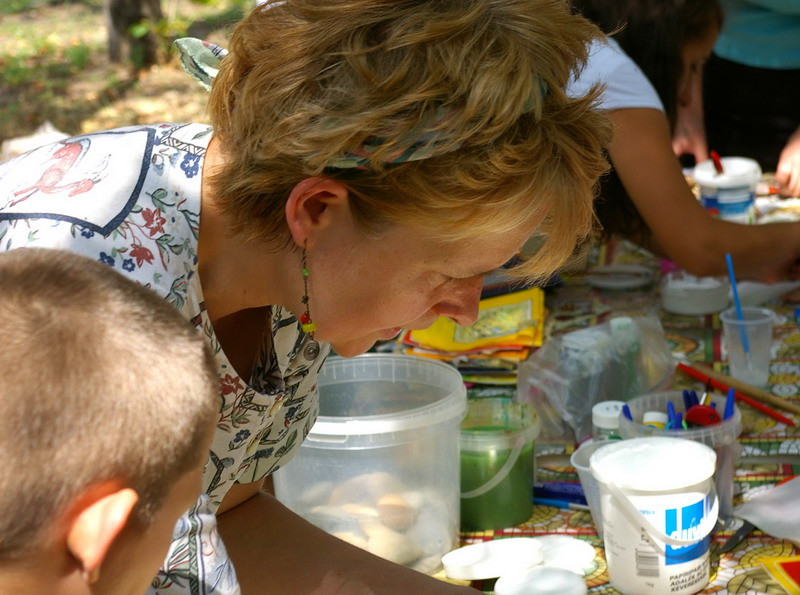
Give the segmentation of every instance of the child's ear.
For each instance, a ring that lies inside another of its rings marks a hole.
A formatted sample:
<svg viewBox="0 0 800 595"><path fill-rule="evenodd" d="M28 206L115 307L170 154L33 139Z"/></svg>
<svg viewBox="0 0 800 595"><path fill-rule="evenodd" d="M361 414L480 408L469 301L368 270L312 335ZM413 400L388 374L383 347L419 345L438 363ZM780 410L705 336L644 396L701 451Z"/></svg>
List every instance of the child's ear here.
<svg viewBox="0 0 800 595"><path fill-rule="evenodd" d="M104 486L97 486L82 497L75 509L73 519L69 526L66 541L68 550L82 566L83 573L89 583L95 582L99 576L99 570L112 544L129 521L134 507L138 500L138 495L133 489Z"/></svg>

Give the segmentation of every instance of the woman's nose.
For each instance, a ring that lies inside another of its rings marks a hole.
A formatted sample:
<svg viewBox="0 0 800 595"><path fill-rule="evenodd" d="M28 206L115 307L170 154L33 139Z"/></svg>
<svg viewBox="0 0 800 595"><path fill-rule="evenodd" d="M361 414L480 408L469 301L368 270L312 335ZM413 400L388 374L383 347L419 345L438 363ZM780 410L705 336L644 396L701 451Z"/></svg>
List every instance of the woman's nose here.
<svg viewBox="0 0 800 595"><path fill-rule="evenodd" d="M433 308L436 315L449 317L461 326L470 326L477 320L479 309L480 296L483 285L483 275L472 278L460 280L457 286L440 300Z"/></svg>

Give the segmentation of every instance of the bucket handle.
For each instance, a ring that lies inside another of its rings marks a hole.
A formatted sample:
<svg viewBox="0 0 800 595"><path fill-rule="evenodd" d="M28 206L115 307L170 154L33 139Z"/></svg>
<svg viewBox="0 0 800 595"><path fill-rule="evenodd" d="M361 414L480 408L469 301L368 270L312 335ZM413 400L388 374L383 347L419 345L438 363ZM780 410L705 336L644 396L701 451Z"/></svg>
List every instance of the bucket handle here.
<svg viewBox="0 0 800 595"><path fill-rule="evenodd" d="M656 538L660 541L673 546L682 546L693 545L713 531L718 517L719 507L719 501L714 484L711 482L710 495L713 499L711 509L708 516L704 520L703 524L698 529L702 536L700 539L684 540L670 537L657 528L641 513L620 488L610 481L605 484L617 503L621 505L622 511L631 523L643 529L652 537Z"/></svg>
<svg viewBox="0 0 800 595"><path fill-rule="evenodd" d="M519 436L516 441L506 461L497 474L484 484L472 490L465 492L461 492L460 498L473 498L484 494L498 485L510 472L517 460L526 442L525 436Z"/></svg>

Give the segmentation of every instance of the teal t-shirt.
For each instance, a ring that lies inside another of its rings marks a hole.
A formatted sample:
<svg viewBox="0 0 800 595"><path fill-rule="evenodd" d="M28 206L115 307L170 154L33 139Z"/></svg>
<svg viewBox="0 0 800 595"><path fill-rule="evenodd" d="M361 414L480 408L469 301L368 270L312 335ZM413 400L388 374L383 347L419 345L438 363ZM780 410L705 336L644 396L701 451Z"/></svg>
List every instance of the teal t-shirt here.
<svg viewBox="0 0 800 595"><path fill-rule="evenodd" d="M722 0L725 18L722 30L713 50L719 56L728 60L753 67L776 69L800 69L800 0Z"/></svg>

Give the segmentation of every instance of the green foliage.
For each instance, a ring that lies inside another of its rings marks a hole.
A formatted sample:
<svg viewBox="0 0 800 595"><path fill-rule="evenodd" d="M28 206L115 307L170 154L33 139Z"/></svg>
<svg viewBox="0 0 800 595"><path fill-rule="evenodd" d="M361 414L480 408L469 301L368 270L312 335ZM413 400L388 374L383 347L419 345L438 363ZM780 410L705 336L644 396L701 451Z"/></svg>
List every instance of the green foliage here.
<svg viewBox="0 0 800 595"><path fill-rule="evenodd" d="M35 39L32 48L22 49L17 53L0 57L0 82L8 85L15 86L36 82L43 88L51 88L59 77L68 76L85 67L94 49L81 42L73 42L65 47L61 47L45 39Z"/></svg>
<svg viewBox="0 0 800 595"><path fill-rule="evenodd" d="M64 53L70 65L76 70L80 70L84 68L88 62L92 51L89 46L81 43L71 45L65 49Z"/></svg>
<svg viewBox="0 0 800 595"><path fill-rule="evenodd" d="M158 40L160 53L167 55L171 52L172 43L175 39L187 36L190 27L197 22L197 10L191 6L201 6L205 8L216 8L222 11L216 19L232 21L239 19L246 10L252 7L254 0L188 0L188 6L186 0L168 0L166 5L162 4L162 8L166 16L158 21L144 20L130 27L128 31L129 35L135 39L140 39L148 35L152 35ZM133 62L137 65L137 56L133 55Z"/></svg>
<svg viewBox="0 0 800 595"><path fill-rule="evenodd" d="M45 3L45 0L5 0L0 3L0 14L10 14L24 11L34 7Z"/></svg>
<svg viewBox="0 0 800 595"><path fill-rule="evenodd" d="M129 68L109 62L107 33L103 16L103 0L0 0L0 140L29 134L44 121L49 120L59 129L70 134L94 129L152 121L154 105L160 105L160 98L150 94L154 87L160 89L162 80L141 74L135 77ZM210 32L224 35L224 29L255 4L255 0L161 0L164 18L157 23L140 23L131 32L138 36L153 33L162 45L166 57L173 38L188 34L204 37ZM169 120L173 107L181 120L201 117L207 96L199 89L196 97L187 91L187 100L162 109L159 121ZM140 109L138 86L145 81L148 86L147 93L143 92ZM178 67L172 63L165 74L168 80Z"/></svg>

